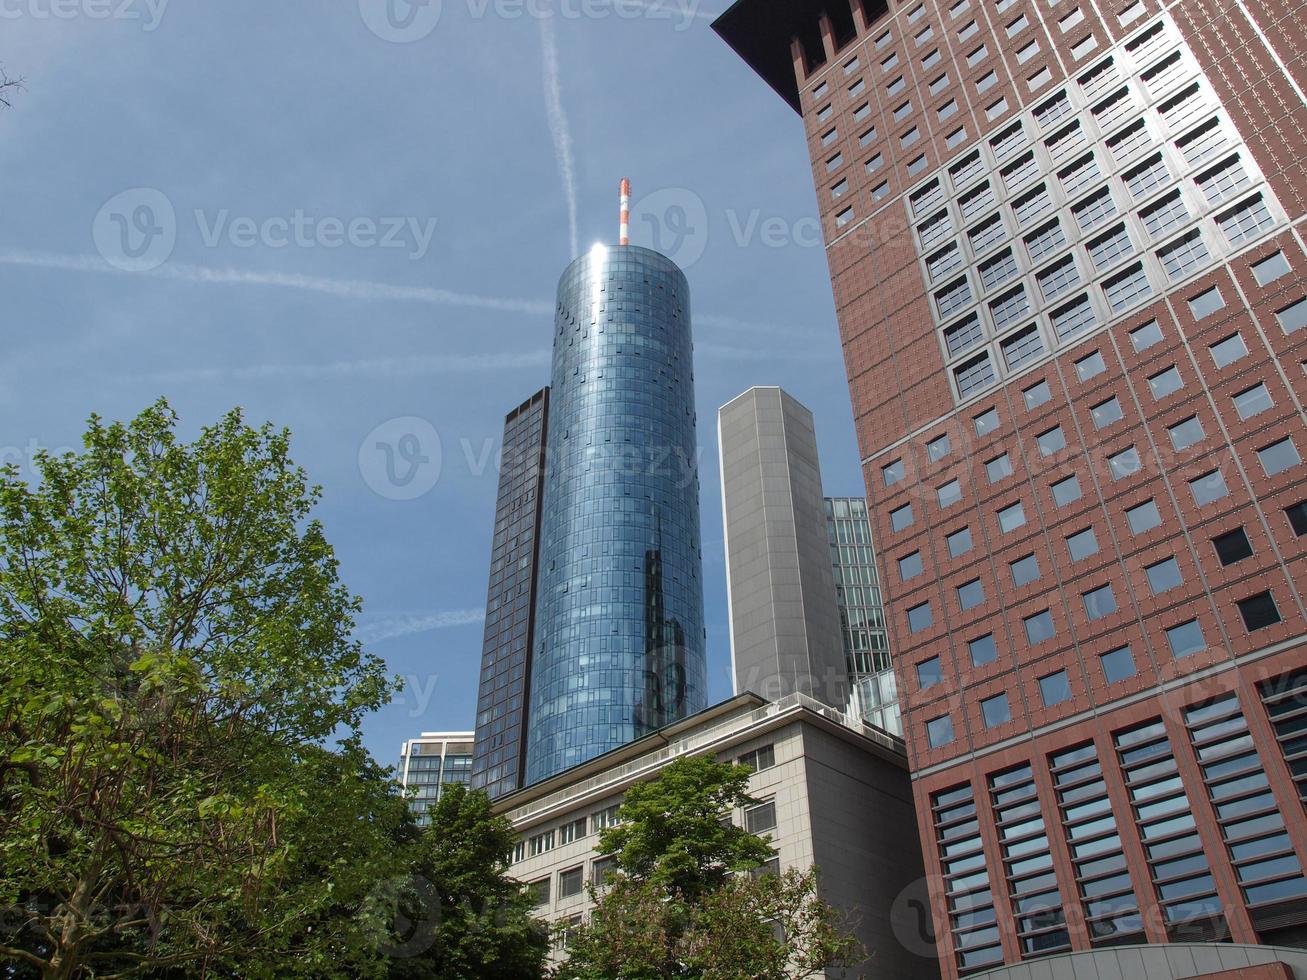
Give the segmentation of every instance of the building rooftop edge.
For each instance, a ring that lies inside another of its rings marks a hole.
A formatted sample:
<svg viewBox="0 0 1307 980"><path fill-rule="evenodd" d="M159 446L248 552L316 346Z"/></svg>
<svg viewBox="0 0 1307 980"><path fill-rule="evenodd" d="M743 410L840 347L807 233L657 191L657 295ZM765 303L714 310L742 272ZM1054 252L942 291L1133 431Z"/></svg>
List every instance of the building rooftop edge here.
<svg viewBox="0 0 1307 980"><path fill-rule="evenodd" d="M797 113L801 113L800 95L790 51L790 39L799 33L799 25L819 17L826 4L814 0L737 0L711 23L712 29Z"/></svg>

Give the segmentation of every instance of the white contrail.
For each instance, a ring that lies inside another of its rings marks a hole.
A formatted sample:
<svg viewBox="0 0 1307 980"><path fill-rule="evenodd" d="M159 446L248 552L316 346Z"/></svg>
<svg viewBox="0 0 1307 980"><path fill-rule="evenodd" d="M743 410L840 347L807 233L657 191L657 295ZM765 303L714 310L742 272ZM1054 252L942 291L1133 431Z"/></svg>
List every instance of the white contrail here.
<svg viewBox="0 0 1307 980"><path fill-rule="evenodd" d="M550 362L549 352L544 349L530 351L483 354L421 355L309 364L267 364L230 368L199 368L157 372L134 376L131 380L175 384L240 381L255 381L269 379L327 380L357 377L403 378L442 374L509 370L546 365Z"/></svg>
<svg viewBox="0 0 1307 980"><path fill-rule="evenodd" d="M248 285L301 290L360 300L384 300L416 302L437 305L470 307L536 315L550 315L554 304L541 301L489 297L436 288L399 286L367 280L338 279L279 272L262 272L206 266L170 261L149 271L127 271L116 268L97 256L36 252L0 251L0 265L5 265L147 277L198 283Z"/></svg>
<svg viewBox="0 0 1307 980"><path fill-rule="evenodd" d="M435 614L417 615L410 614L398 615L379 615L374 621L359 625L354 631L354 638L365 644L376 644L393 639L447 628L477 624L484 620L484 609L446 610Z"/></svg>
<svg viewBox="0 0 1307 980"><path fill-rule="evenodd" d="M543 61L543 83L548 123L567 202L569 226L570 258L579 255L578 242L577 199L572 143L568 120L562 105L560 75L553 18L543 17L537 19L540 31Z"/></svg>

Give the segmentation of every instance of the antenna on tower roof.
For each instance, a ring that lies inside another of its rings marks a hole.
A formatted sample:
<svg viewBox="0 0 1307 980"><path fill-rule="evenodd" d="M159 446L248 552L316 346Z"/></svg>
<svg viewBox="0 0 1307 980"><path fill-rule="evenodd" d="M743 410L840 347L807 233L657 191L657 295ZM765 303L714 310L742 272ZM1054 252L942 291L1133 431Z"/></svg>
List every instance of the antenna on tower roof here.
<svg viewBox="0 0 1307 980"><path fill-rule="evenodd" d="M620 210L619 245L624 246L629 245L629 217L630 181L624 176L620 182Z"/></svg>

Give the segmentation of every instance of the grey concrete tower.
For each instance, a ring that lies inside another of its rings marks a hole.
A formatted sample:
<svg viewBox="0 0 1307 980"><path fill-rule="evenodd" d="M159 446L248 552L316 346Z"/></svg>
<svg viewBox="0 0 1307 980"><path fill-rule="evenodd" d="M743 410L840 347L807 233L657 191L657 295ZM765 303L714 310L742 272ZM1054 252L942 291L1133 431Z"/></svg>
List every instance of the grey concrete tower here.
<svg viewBox="0 0 1307 980"><path fill-rule="evenodd" d="M733 672L736 692L748 690L773 700L796 691L843 710L848 700L847 670L833 575L813 416L804 406L778 387L753 387L719 409L718 428Z"/></svg>

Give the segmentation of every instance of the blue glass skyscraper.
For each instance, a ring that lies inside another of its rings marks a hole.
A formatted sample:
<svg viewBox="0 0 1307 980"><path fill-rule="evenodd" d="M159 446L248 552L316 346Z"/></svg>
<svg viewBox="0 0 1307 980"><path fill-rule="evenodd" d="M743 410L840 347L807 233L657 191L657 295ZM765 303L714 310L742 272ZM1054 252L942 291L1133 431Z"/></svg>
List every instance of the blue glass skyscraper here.
<svg viewBox="0 0 1307 980"><path fill-rule="evenodd" d="M598 246L569 265L558 287L527 741L526 782L531 783L583 762L704 707L705 669L697 456L688 283L679 268L665 256L640 246Z"/></svg>

